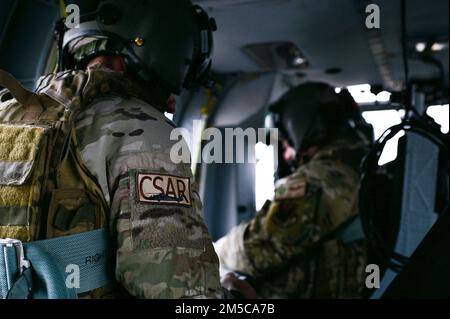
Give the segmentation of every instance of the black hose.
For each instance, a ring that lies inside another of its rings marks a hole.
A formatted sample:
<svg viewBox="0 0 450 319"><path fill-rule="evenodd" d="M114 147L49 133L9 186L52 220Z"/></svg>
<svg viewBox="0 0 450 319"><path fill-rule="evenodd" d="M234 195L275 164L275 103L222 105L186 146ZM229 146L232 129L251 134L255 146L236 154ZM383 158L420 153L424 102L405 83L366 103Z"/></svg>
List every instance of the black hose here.
<svg viewBox="0 0 450 319"><path fill-rule="evenodd" d="M407 44L407 33L406 12L406 0L401 0L401 24L402 52L403 60L404 72L404 76L405 86L408 92L409 86L409 65L408 61ZM407 105L405 106L409 106L411 105Z"/></svg>
<svg viewBox="0 0 450 319"><path fill-rule="evenodd" d="M404 98L404 107L407 112L410 111L416 115L420 117L419 113L414 107L411 100L412 98L412 86L410 81L410 77L408 57L407 31L407 13L406 0L401 0L401 36L402 50L402 54L404 73L405 90L406 94Z"/></svg>

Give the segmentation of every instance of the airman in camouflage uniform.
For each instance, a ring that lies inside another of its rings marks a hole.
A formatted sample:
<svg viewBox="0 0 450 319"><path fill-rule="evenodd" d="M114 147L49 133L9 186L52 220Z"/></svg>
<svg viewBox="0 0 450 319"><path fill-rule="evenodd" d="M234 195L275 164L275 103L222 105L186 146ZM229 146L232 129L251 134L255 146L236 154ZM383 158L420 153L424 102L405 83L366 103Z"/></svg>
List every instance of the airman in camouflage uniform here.
<svg viewBox="0 0 450 319"><path fill-rule="evenodd" d="M111 232L118 241L114 244L117 248L115 274L118 281L134 297L148 298L213 297L220 295L218 272L218 261L201 214L202 205L188 164L174 164L170 158L170 150L175 141L169 140L170 132L175 126L161 111L150 105L142 89L120 74L96 63L85 71L69 71L45 77L41 80L38 91L59 99L73 92L83 92L76 98L86 104L76 118L74 127L79 149L84 162L99 184L110 209L107 218ZM188 181L189 186L178 182L186 188L187 203L174 203L145 202L139 199L139 186L136 179L139 174L168 175Z"/></svg>
<svg viewBox="0 0 450 319"><path fill-rule="evenodd" d="M253 219L232 229L230 233L216 242L215 246L222 267L253 277L251 281L259 297L272 298L348 298L360 296L364 282L363 276L365 265L365 245L360 241L347 244L335 238L325 241L324 238L351 217L357 213L357 192L359 180L358 163L366 151L367 143L357 136L343 130L334 130L335 136L326 142L309 140L306 130L303 136L292 136L300 133L288 129L290 124L282 121L285 126L281 130L297 150L303 150L299 145L319 146L299 168L290 175L277 181L274 200L266 203ZM320 104L329 104L338 98L325 84L307 83L288 92L280 101L282 115L286 115L286 108L293 107L297 109L299 117L305 100L319 111L327 111ZM314 125L314 116L310 116L310 128ZM297 116L289 119L295 124ZM303 110L304 114L307 118L309 112ZM327 140L326 133L321 141ZM314 135L318 137L320 132L316 131Z"/></svg>
<svg viewBox="0 0 450 319"><path fill-rule="evenodd" d="M219 263L201 213L202 205L189 165L171 162L170 150L175 141L170 141L170 132L176 126L164 116L171 93L178 94L182 87L189 88L206 80L210 64L213 22L200 7L192 5L191 0L131 1L108 0L103 2L79 1L83 21L78 28L64 30L60 35L60 72L43 77L38 84L37 95L30 95L45 107L36 109L13 101L0 109L0 123L8 123L4 130L0 130L0 143L14 134L15 125L30 119L44 128L46 116L64 129L64 140L57 140L55 163L45 163L46 153L39 157L30 151L19 159L37 158L42 166L36 168L36 174L49 171L48 183L38 176L30 181L30 186L11 187L7 184L12 177L0 186L3 194L14 194L14 200L5 199L4 210L8 213L21 189L30 190L30 199L41 199L38 190L48 190L44 201L28 203L28 198L22 199L25 214L30 208L33 215L19 224L17 218L11 220L8 215L0 220L0 238L11 237L25 242L80 233L100 228L109 228L113 253L114 279L110 286L87 293L83 297L196 298L212 298L223 297L219 281ZM8 168L13 156L3 154ZM33 148L38 152L40 143L36 142ZM83 186L77 181L83 175ZM150 24L140 26L136 21ZM41 211L40 206L50 208ZM200 41L202 50L198 51Z"/></svg>

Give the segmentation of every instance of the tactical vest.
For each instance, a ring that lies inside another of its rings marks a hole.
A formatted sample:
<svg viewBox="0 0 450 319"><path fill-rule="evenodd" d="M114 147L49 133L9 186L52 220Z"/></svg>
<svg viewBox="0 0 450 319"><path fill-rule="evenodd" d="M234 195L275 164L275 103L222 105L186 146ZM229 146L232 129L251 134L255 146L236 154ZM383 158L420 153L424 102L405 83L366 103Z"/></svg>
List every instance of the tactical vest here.
<svg viewBox="0 0 450 319"><path fill-rule="evenodd" d="M69 89L61 90L53 94L33 93L25 89L9 74L0 70L0 85L7 88L0 92L0 239L10 238L25 243L83 233L107 227L107 217L108 205L96 180L83 163L77 145L74 129L74 120L81 107L80 91L84 85L80 85L78 91ZM72 75L71 80L76 79L78 83L87 83L88 74L83 71ZM54 81L59 75L51 75L46 80L48 84ZM2 281L0 277L0 288L2 288Z"/></svg>

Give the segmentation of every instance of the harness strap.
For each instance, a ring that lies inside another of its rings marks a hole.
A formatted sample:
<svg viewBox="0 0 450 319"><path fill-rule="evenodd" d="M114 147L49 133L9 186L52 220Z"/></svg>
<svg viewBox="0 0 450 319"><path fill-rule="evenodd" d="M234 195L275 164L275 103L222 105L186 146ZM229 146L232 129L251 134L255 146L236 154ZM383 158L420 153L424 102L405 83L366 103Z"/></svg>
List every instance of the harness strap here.
<svg viewBox="0 0 450 319"><path fill-rule="evenodd" d="M70 299L77 298L77 294L87 292L104 286L109 283L108 262L108 235L106 228L78 234L22 244L21 242L12 240L0 240L0 298L22 298L43 299ZM35 273L38 280L30 285L29 267L27 267L26 261L31 262L31 268ZM25 258L20 258L22 250ZM24 288L24 284L29 286Z"/></svg>
<svg viewBox="0 0 450 319"><path fill-rule="evenodd" d="M41 113L43 109L41 103L37 94L27 90L10 74L5 71L0 69L0 85L8 89L9 91L20 104L24 105L29 106L25 115L24 120L31 120Z"/></svg>
<svg viewBox="0 0 450 319"><path fill-rule="evenodd" d="M314 245L315 248L320 248L321 245L329 241L334 240L338 240L345 244L349 244L357 242L364 239L365 237L361 221L359 214L355 214L345 220L335 228L329 232L322 236L322 238L316 243ZM245 280L255 287L261 283L265 281L267 275L259 277L253 277L246 274L235 271L232 271L241 279ZM319 264L320 255L319 255L315 262ZM289 264L289 265L296 262L295 257Z"/></svg>
<svg viewBox="0 0 450 319"><path fill-rule="evenodd" d="M333 230L326 234L320 239L319 244L322 244L328 241L336 239L344 243L345 244L349 244L357 241L364 240L365 236L362 225L360 215L356 214L347 219L339 225Z"/></svg>

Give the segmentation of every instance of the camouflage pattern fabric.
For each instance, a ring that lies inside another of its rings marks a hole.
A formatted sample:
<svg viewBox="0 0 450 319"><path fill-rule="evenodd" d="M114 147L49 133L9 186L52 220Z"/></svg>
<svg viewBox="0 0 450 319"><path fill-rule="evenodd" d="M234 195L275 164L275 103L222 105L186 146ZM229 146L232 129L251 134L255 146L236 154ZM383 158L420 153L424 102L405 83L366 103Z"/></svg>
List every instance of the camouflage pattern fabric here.
<svg viewBox="0 0 450 319"><path fill-rule="evenodd" d="M81 164L74 157L74 153L70 143L71 135L72 111L76 109L76 105L69 96L64 103L59 103L45 95L28 92L27 104L23 105L15 99L8 99L0 104L0 192L0 238L8 237L18 239L24 242L76 233L76 229L90 230L95 227L101 228L103 224L105 207L102 200L103 196L99 196L99 190L89 177L85 174ZM91 211L91 223L77 215L77 210L85 204L95 206ZM64 216L64 229L55 230L53 217L58 218ZM77 199L66 195L74 193L80 194ZM82 196L87 201L81 200Z"/></svg>
<svg viewBox="0 0 450 319"><path fill-rule="evenodd" d="M357 192L359 180L357 169L348 164L344 159L355 157L360 158L365 146L352 140L343 139L334 142L324 147L308 162L291 175L278 181L273 202L267 202L264 206L250 222L242 224L232 229L230 233L216 242L215 246L222 267L249 275L255 278L258 283L256 287L259 297L272 298L352 298L359 297L364 285L365 249L364 243L359 242L344 244L335 239L318 244L319 240L357 212Z"/></svg>
<svg viewBox="0 0 450 319"><path fill-rule="evenodd" d="M43 78L39 86L40 91L57 99L66 96L68 92L76 92L81 109L75 120L75 140L83 162L98 183L108 206L107 218L116 250L115 267L115 278L130 295L140 298L210 298L221 297L218 269L218 258L214 251L208 231L201 215L202 205L189 166L184 164L174 164L170 158L170 149L175 142L168 139L174 124L166 118L159 109L150 105L151 97L120 74L109 70L99 65L87 69L85 76L80 76L81 71L66 72L55 77Z"/></svg>

